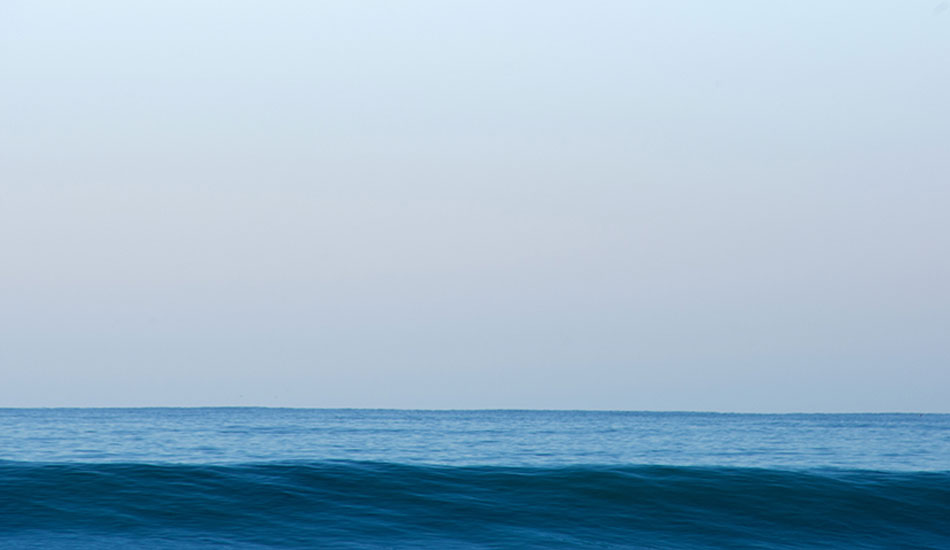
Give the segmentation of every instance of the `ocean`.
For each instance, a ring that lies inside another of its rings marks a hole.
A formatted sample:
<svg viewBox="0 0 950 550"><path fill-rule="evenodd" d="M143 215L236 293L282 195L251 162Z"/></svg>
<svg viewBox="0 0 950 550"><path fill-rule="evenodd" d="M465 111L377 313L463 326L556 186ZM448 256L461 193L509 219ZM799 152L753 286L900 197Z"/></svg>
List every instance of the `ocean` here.
<svg viewBox="0 0 950 550"><path fill-rule="evenodd" d="M950 549L950 414L734 414L566 411L418 411L237 408L0 409L0 549L10 549L460 549Z"/></svg>

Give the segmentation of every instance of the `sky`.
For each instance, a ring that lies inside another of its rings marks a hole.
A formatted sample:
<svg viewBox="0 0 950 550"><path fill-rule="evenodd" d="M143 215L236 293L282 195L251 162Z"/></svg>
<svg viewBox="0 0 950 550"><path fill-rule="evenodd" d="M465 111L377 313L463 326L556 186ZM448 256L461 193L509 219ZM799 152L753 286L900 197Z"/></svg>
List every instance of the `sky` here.
<svg viewBox="0 0 950 550"><path fill-rule="evenodd" d="M950 412L950 9L941 1L544 0L254 1L6 0L0 4L0 406L259 406L459 409L492 408L734 411L739 412Z"/></svg>

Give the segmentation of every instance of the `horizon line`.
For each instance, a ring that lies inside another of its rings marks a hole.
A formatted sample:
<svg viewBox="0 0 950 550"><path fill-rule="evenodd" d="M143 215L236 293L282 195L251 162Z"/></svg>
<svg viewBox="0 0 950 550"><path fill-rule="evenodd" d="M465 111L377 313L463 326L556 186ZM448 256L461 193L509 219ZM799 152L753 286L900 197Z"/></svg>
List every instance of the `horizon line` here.
<svg viewBox="0 0 950 550"><path fill-rule="evenodd" d="M950 415L950 411L946 412L906 411L783 411L779 412L751 411L685 410L680 409L660 410L636 409L581 409L577 408L559 409L537 408L412 408L390 407L320 407L298 406L248 405L136 405L134 406L0 406L0 411L11 410L119 410L184 409L190 410L213 409L248 409L338 411L380 411L403 412L562 412L607 413L662 414L708 414L731 415Z"/></svg>

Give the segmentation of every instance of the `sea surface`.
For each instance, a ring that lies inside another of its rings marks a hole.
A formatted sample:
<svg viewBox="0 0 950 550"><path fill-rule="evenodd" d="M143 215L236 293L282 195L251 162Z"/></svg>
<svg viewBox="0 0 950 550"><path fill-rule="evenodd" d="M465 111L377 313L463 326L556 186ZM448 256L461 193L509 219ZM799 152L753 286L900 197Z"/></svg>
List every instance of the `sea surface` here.
<svg viewBox="0 0 950 550"><path fill-rule="evenodd" d="M812 414L766 415L687 413L552 411L417 411L238 408L152 409L0 409L0 549L417 549L950 549L950 414Z"/></svg>

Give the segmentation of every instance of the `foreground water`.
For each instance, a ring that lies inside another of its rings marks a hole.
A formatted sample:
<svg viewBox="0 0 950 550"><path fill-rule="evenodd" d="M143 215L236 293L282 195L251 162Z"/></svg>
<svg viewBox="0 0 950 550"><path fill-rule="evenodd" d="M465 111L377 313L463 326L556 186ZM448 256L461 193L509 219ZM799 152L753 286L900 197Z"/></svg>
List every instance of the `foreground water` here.
<svg viewBox="0 0 950 550"><path fill-rule="evenodd" d="M398 411L221 408L217 409L0 409L0 548L119 548L174 549L248 548L624 548L689 549L714 548L950 548L950 415L724 415L718 414L552 411Z"/></svg>

